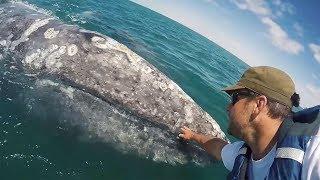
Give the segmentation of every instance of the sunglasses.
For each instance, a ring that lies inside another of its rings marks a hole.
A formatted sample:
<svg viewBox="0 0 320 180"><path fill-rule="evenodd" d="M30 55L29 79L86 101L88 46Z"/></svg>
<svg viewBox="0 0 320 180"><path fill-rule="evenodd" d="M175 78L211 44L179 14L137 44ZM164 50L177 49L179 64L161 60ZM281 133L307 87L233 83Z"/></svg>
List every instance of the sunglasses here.
<svg viewBox="0 0 320 180"><path fill-rule="evenodd" d="M231 99L232 105L234 105L241 99L247 97L251 97L259 95L258 93L247 90L240 90L242 91L238 91L231 94Z"/></svg>

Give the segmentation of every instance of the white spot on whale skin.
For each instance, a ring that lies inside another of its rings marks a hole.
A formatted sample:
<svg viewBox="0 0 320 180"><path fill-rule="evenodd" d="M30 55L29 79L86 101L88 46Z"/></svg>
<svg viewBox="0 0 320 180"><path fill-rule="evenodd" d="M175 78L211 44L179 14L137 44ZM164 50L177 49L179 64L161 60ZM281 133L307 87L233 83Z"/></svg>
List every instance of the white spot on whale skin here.
<svg viewBox="0 0 320 180"><path fill-rule="evenodd" d="M100 41L105 41L105 39L101 37L95 36L91 38L92 43L93 42L97 42L99 41L102 42Z"/></svg>
<svg viewBox="0 0 320 180"><path fill-rule="evenodd" d="M62 65L62 64L59 60L62 55L66 53L66 46L61 46L58 50L54 52L47 57L45 65L48 69L55 70L59 69Z"/></svg>
<svg viewBox="0 0 320 180"><path fill-rule="evenodd" d="M52 44L48 49L40 50L42 49L37 49L36 52L32 53L31 55L27 55L25 59L24 58L23 63L29 65L29 66L33 66L37 68L40 68L45 57L49 55L51 53L57 50L59 47L58 45Z"/></svg>
<svg viewBox="0 0 320 180"><path fill-rule="evenodd" d="M13 38L13 34L10 34L7 39L9 41Z"/></svg>
<svg viewBox="0 0 320 180"><path fill-rule="evenodd" d="M191 124L193 122L193 118L192 107L189 105L188 105L184 107L185 113L185 118L187 122L187 123Z"/></svg>
<svg viewBox="0 0 320 180"><path fill-rule="evenodd" d="M38 19L25 31L23 35L26 37L27 37L37 30L39 30L37 29L49 23L49 21L53 19L54 18L48 18L46 19L42 19L44 20Z"/></svg>
<svg viewBox="0 0 320 180"><path fill-rule="evenodd" d="M51 28L47 29L48 30L44 33L44 37L47 39L51 39L54 38L58 35L59 31L55 31L54 28Z"/></svg>
<svg viewBox="0 0 320 180"><path fill-rule="evenodd" d="M74 89L70 87L64 88L66 87L60 87L60 91L64 93L71 99L73 99L73 98L74 94L73 96Z"/></svg>
<svg viewBox="0 0 320 180"><path fill-rule="evenodd" d="M24 61L24 63L29 64L33 63L32 62L40 57L41 51L39 48L36 52L31 54L32 55L26 56L26 57Z"/></svg>
<svg viewBox="0 0 320 180"><path fill-rule="evenodd" d="M103 49L111 49L123 52L125 53L128 59L129 62L136 67L133 68L137 68L140 67L139 62L142 62L141 57L140 57L133 52L124 45L109 37L93 36L91 39L93 45L98 48ZM144 69L148 72L150 71L148 69ZM120 57L121 60L124 57ZM152 71L151 69L150 73Z"/></svg>
<svg viewBox="0 0 320 180"><path fill-rule="evenodd" d="M29 38L28 38L30 35L41 27L49 23L49 21L53 19L54 18L49 18L45 19L42 20L40 19L35 20L35 22L24 32L20 38L20 39L17 40L12 42L10 49L12 51L14 50L16 46L23 42L25 42L29 40Z"/></svg>
<svg viewBox="0 0 320 180"><path fill-rule="evenodd" d="M2 40L1 42L0 40L0 45L2 46L6 46L7 43L6 40Z"/></svg>
<svg viewBox="0 0 320 180"><path fill-rule="evenodd" d="M65 53L66 51L66 46L61 46L59 49L59 51L61 55Z"/></svg>
<svg viewBox="0 0 320 180"><path fill-rule="evenodd" d="M119 46L119 43L113 39L111 38L104 39L104 38L97 36L95 36L91 38L91 40L93 43L93 45L101 49L116 49L117 46Z"/></svg>
<svg viewBox="0 0 320 180"><path fill-rule="evenodd" d="M67 47L67 52L69 56L73 56L74 55L78 52L78 47L74 44L72 44Z"/></svg>
<svg viewBox="0 0 320 180"><path fill-rule="evenodd" d="M38 49L33 53L30 55L26 56L26 58L22 61L24 64L37 69L42 68L40 67L44 66L49 69L54 71L59 69L63 64L60 62L60 58L64 53L65 55L67 46L60 46L53 44L47 49Z"/></svg>
<svg viewBox="0 0 320 180"><path fill-rule="evenodd" d="M58 86L59 84L54 82L50 80L46 80L48 79L44 80L37 80L35 84L37 87L53 86Z"/></svg>

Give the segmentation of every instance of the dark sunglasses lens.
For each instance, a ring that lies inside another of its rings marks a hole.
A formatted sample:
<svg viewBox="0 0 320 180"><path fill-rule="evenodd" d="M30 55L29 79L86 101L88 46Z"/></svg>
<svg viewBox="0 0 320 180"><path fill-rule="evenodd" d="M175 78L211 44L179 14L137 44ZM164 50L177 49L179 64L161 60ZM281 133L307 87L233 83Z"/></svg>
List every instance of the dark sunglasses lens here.
<svg viewBox="0 0 320 180"><path fill-rule="evenodd" d="M240 100L239 96L242 96L247 97L255 95L251 92L249 91L238 91L240 92L236 92L231 95L232 105L234 105Z"/></svg>
<svg viewBox="0 0 320 180"><path fill-rule="evenodd" d="M232 97L232 105L235 105L237 103L238 99L238 93L233 93L231 97Z"/></svg>

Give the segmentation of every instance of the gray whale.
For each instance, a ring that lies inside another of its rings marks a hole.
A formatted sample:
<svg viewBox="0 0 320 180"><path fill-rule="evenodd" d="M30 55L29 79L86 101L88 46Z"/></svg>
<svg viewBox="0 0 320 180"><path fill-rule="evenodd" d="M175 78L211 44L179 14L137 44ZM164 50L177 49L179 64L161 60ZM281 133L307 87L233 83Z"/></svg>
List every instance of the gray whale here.
<svg viewBox="0 0 320 180"><path fill-rule="evenodd" d="M183 145L175 138L181 126L185 125L198 132L226 139L226 137L215 120L192 100L180 87L152 65L123 45L111 38L96 32L86 30L74 25L68 25L53 17L23 3L5 3L0 6L0 46L2 58L9 53L15 56L16 66L19 71L34 78L32 88L26 92L25 97L27 105L31 97L41 97L49 102L39 101L33 104L35 111L43 108L44 112L55 111L63 119L69 120L71 124L80 126L84 129L107 142L112 143L119 149L123 151L134 151L141 155L155 160L168 162L173 164L191 161L201 164L205 164L211 161L205 153L198 147L191 144ZM45 106L50 107L46 110Z"/></svg>

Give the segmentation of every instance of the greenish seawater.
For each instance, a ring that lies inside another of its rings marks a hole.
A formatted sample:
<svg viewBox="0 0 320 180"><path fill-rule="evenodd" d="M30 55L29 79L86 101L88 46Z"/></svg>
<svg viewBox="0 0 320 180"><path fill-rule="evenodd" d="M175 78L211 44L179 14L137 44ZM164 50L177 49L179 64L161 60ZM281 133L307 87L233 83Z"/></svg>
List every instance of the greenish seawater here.
<svg viewBox="0 0 320 180"><path fill-rule="evenodd" d="M180 165L171 165L167 163L154 161L129 152L120 152L110 145L98 140L86 138L78 127L69 125L65 120L57 119L57 115L44 106L40 108L33 106L34 97L27 99L24 93L26 89L30 88L28 78L23 75L7 71L11 56L7 57L0 62L0 153L0 179L175 179L225 179L227 172L222 163L217 163L207 167L200 167L194 164ZM129 1L115 0L67 0L54 0L50 1L40 0L30 0L22 3L37 7L69 24L75 24L87 29L99 32L109 36L124 44L158 68L174 81L217 121L225 132L227 124L227 115L225 111L226 107L229 102L227 95L221 92L222 88L236 81L248 66L243 62L222 48L200 35L178 23L148 9Z"/></svg>

